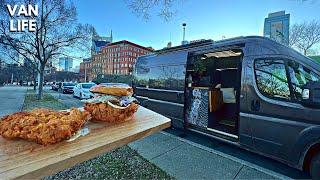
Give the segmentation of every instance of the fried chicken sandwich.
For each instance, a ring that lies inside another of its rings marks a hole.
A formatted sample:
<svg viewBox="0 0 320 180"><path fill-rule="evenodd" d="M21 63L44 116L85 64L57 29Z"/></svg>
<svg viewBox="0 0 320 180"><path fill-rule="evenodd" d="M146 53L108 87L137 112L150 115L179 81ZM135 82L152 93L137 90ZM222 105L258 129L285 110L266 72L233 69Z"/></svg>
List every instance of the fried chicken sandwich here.
<svg viewBox="0 0 320 180"><path fill-rule="evenodd" d="M89 90L96 95L93 99L84 100L85 103L84 108L86 111L90 112L92 121L116 122L120 122L125 121L132 119L133 114L138 110L138 104L136 99L132 97L133 89L129 86L125 84L117 83L105 83L98 85L94 86Z"/></svg>

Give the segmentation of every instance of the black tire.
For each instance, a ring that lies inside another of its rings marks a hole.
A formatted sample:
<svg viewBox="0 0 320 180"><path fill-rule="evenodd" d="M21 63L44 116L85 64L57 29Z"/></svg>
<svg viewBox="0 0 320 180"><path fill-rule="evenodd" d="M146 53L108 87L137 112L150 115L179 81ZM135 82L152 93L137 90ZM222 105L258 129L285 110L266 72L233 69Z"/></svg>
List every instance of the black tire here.
<svg viewBox="0 0 320 180"><path fill-rule="evenodd" d="M79 99L82 100L83 98L82 97L82 93L79 94Z"/></svg>
<svg viewBox="0 0 320 180"><path fill-rule="evenodd" d="M313 180L320 180L320 152L319 152L315 155L314 155L311 161L310 168L310 174Z"/></svg>

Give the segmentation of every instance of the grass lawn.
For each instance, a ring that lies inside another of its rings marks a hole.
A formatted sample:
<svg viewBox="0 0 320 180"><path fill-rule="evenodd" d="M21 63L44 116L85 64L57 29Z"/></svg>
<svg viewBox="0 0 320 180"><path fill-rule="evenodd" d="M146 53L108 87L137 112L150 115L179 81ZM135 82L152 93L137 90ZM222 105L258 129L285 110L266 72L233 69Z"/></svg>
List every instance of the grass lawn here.
<svg viewBox="0 0 320 180"><path fill-rule="evenodd" d="M165 172L139 155L138 153L127 146L123 146L123 147L116 149L111 152L103 154L97 157L79 164L73 167L64 170L56 174L43 178L46 179L174 179ZM32 90L28 90L25 99L23 110L31 110L34 108L48 108L56 110L67 109L67 107L49 94L45 93L43 100L37 100L36 93Z"/></svg>
<svg viewBox="0 0 320 180"><path fill-rule="evenodd" d="M68 107L61 103L52 96L52 95L45 93L44 94L43 100L38 100L35 91L31 89L28 89L26 94L24 103L23 110L26 111L31 110L35 108L46 108L56 110L68 109L66 108Z"/></svg>

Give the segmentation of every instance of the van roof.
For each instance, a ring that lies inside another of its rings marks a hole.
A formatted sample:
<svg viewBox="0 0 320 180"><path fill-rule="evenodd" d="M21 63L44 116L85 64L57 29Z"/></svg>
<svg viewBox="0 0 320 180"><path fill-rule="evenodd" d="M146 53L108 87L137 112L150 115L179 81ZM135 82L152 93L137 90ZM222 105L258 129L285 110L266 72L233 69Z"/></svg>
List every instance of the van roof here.
<svg viewBox="0 0 320 180"><path fill-rule="evenodd" d="M240 36L238 37L232 38L216 41L210 40L206 40L188 44L186 45L182 45L170 48L167 48L155 51L150 54L138 57L138 60L143 59L145 60L151 58L151 59L155 58L160 55L176 54L201 53L231 47L248 47L243 49L247 51L243 53L247 56L254 55L262 54L260 53L274 55L279 54L290 57L296 58L300 60L306 61L317 69L320 69L320 64L316 62L310 58L303 55L297 51L289 47L272 40L270 38L259 36ZM158 62L154 62L155 64L162 63Z"/></svg>

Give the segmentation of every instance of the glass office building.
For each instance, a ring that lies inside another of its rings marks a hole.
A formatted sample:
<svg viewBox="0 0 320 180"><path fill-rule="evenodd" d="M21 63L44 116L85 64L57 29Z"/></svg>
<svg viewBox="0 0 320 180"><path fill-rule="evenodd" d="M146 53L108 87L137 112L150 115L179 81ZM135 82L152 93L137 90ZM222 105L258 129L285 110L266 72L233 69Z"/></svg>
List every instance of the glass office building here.
<svg viewBox="0 0 320 180"><path fill-rule="evenodd" d="M280 12L270 13L266 19L265 17L264 28L264 36L267 37L268 37L280 43L287 45L289 44L289 32L290 18L290 14L285 14L285 11L278 11Z"/></svg>

